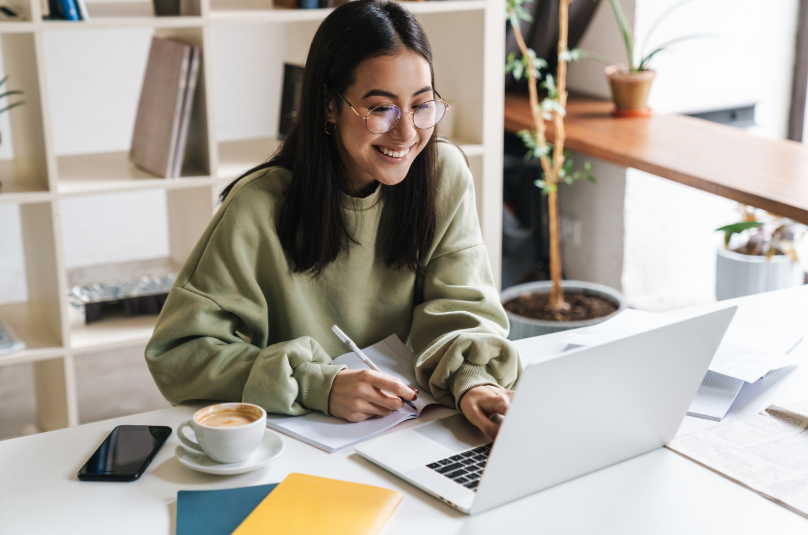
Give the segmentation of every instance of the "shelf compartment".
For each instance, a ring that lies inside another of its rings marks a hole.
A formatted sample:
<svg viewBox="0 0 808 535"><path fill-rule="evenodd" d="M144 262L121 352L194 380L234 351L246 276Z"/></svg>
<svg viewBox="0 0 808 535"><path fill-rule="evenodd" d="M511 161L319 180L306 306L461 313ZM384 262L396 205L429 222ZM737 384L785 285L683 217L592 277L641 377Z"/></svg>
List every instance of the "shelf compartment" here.
<svg viewBox="0 0 808 535"><path fill-rule="evenodd" d="M0 366L25 363L57 357L63 354L64 349L61 345L59 337L47 328L35 308L27 302L0 305L0 323L9 328L19 340L25 342L27 348L17 351L0 354Z"/></svg>
<svg viewBox="0 0 808 535"><path fill-rule="evenodd" d="M0 78L8 74L8 80L2 88L3 91L17 89L24 91L24 95L11 98L11 103L20 100L26 101L24 105L14 108L1 116L0 163L1 197L8 193L18 194L44 192L49 191L47 159L37 58L34 34L16 33L14 34L0 34L2 44L4 73L0 73Z"/></svg>
<svg viewBox="0 0 808 535"><path fill-rule="evenodd" d="M151 337L158 317L155 315L128 317L113 317L98 321L85 326L72 328L70 332L70 349L100 351L141 345L145 345Z"/></svg>
<svg viewBox="0 0 808 535"><path fill-rule="evenodd" d="M234 179L253 167L268 160L281 143L274 137L261 137L257 138L223 142L219 142L219 163L217 176L225 182Z"/></svg>
<svg viewBox="0 0 808 535"><path fill-rule="evenodd" d="M63 195L74 195L124 191L158 188L159 189L180 189L214 185L217 181L209 176L194 174L193 170L184 169L185 176L178 178L156 178L152 175L135 167L128 159L128 152L112 152L104 153L62 156L57 157L59 175L58 192Z"/></svg>
<svg viewBox="0 0 808 535"><path fill-rule="evenodd" d="M24 21L17 21L15 22L0 22L0 34L17 33L33 33L35 28L34 24L32 22Z"/></svg>
<svg viewBox="0 0 808 535"><path fill-rule="evenodd" d="M215 21L222 21L258 23L316 21L322 21L332 12L333 8L313 9L293 9L274 6L270 0L211 0L210 20ZM455 1L404 1L400 3L415 14L447 13L469 11L481 11L485 9L485 0L457 0Z"/></svg>
<svg viewBox="0 0 808 535"><path fill-rule="evenodd" d="M175 28L192 27L202 27L204 23L198 6L198 2L183 9L187 14L176 16L155 16L152 2L93 2L87 4L90 19L86 21L42 20L43 29L56 29L61 30L72 29L131 27Z"/></svg>
<svg viewBox="0 0 808 535"><path fill-rule="evenodd" d="M0 304L0 319L14 334L26 344L26 349L0 355L0 364L38 360L60 354L63 348L58 273L54 232L53 208L50 202L23 205L9 208L18 212L22 242L21 252L26 291L16 298L22 302ZM22 280L14 278L4 280L4 286L24 284ZM0 273L0 277L15 277L15 268ZM13 250L5 250L4 254L16 254Z"/></svg>
<svg viewBox="0 0 808 535"><path fill-rule="evenodd" d="M85 32L48 32L44 37L46 64L59 64L63 66L54 77L49 77L50 105L53 128L58 135L54 136L55 191L63 195L70 195L158 188L170 189L209 186L215 183L211 176L211 155L208 131L208 108L206 84L206 50L203 28L139 28L116 31L96 29ZM160 178L135 167L129 160L129 153L152 37L173 38L202 48L202 58L183 163L181 177L177 179ZM94 65L87 59L87 51L94 46L111 49L124 43L129 45L125 54L99 52ZM71 77L69 72L82 72L92 68L93 76ZM98 89L106 83L111 88L107 92ZM114 79L106 79L112 72L119 73ZM81 108L89 108L95 113L86 113Z"/></svg>

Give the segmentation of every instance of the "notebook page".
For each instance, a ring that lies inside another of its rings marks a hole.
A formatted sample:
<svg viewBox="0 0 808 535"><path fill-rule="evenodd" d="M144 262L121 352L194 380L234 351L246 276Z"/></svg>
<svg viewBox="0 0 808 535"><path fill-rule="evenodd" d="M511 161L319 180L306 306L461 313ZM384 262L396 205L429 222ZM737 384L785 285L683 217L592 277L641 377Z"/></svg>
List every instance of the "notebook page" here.
<svg viewBox="0 0 808 535"><path fill-rule="evenodd" d="M725 417L731 406L744 384L743 380L720 374L709 370L706 376L699 388L695 397L688 408L687 415L715 421L720 421Z"/></svg>
<svg viewBox="0 0 808 535"><path fill-rule="evenodd" d="M375 418L356 423L329 416L317 411L301 416L293 416L274 414L267 414L267 426L277 431L291 436L328 452L333 452L379 434L408 419L416 418L426 405L437 403L428 393L420 392L414 404L417 408L417 412L406 405L401 409L385 417ZM416 387L415 376L412 366L412 353L395 334L362 351L385 373L398 378L407 386ZM367 365L351 351L332 360L336 364L344 364L351 369L368 369Z"/></svg>

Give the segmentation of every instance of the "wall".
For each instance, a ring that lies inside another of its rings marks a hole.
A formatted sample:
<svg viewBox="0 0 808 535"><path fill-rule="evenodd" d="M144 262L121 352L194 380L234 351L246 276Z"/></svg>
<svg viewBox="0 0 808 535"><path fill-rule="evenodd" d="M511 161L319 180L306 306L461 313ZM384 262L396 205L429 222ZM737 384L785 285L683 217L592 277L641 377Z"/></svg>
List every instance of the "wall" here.
<svg viewBox="0 0 808 535"><path fill-rule="evenodd" d="M756 103L756 126L749 129L752 134L775 138L782 138L786 132L798 0L784 0L763 4L749 0L701 0L688 3L670 15L657 29L649 41L649 47L683 35L708 33L715 36L679 44L671 51L657 55L652 65L658 72L648 104L657 112L692 112ZM624 172L625 180L623 252L621 287L631 305L650 310L665 310L714 300L715 250L721 237L713 231L718 227L738 220L736 203L628 168ZM609 2L602 1L592 25L580 46L615 57L615 43L621 43ZM609 96L601 64L583 60L570 68L570 88L600 96ZM641 46L654 20L677 0L636 0L632 7L637 44ZM600 232L600 228L613 222L615 207L609 212L585 212L581 221L583 236L597 228L598 241L607 240L617 247L617 236ZM584 187L576 187L575 191L566 195L568 204L577 204L575 197L589 195ZM616 183L622 170L607 170L607 184ZM613 265L604 257L595 257L605 269L613 270ZM585 265L581 270L588 275L601 271ZM629 2L623 5L628 13Z"/></svg>
<svg viewBox="0 0 808 535"><path fill-rule="evenodd" d="M570 279L601 283L619 289L622 285L624 248L624 203L626 183L626 169L573 152L573 158L578 168L588 159L592 166L592 173L598 180L598 184L578 183L571 187L562 186L559 192L559 207L564 219L573 218L580 223L580 243L572 243L566 239L562 246L563 273ZM626 61L626 56L618 26L609 2L602 0L588 29L577 46L582 49L593 50L619 61ZM610 99L610 91L603 72L604 66L593 61L583 60L570 65L568 79L569 91ZM634 0L621 2L629 21L634 19Z"/></svg>

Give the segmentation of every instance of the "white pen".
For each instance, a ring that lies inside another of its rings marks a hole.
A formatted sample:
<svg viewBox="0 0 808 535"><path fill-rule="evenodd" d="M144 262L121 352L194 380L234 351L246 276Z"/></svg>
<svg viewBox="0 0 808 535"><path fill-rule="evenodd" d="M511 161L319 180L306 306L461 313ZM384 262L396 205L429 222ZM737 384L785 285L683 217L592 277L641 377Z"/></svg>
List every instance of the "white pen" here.
<svg viewBox="0 0 808 535"><path fill-rule="evenodd" d="M345 344L370 368L375 371L383 374L382 370L374 363L370 359L337 325L333 325L332 330L344 344ZM414 410L417 410L413 403L399 396L400 399Z"/></svg>

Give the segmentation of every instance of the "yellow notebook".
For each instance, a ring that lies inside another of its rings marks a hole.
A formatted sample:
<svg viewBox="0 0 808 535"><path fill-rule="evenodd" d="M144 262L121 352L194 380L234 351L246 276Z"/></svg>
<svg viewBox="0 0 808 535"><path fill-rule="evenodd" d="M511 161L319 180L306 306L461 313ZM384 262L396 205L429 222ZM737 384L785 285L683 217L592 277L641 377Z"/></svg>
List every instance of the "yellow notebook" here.
<svg viewBox="0 0 808 535"><path fill-rule="evenodd" d="M268 533L288 535L308 534L327 535L333 534L362 535L372 535L378 532L404 495L399 492L372 486L302 474L292 473L267 496L233 533L233 535L264 535Z"/></svg>

